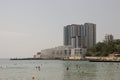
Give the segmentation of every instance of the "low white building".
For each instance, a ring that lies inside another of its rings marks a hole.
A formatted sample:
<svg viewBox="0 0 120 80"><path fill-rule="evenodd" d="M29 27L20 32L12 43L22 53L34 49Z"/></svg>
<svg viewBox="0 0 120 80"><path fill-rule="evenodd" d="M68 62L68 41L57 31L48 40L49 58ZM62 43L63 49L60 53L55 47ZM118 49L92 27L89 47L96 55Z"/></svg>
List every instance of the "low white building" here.
<svg viewBox="0 0 120 80"><path fill-rule="evenodd" d="M87 51L87 49L83 48L72 48L71 51L71 55L70 59L83 59Z"/></svg>
<svg viewBox="0 0 120 80"><path fill-rule="evenodd" d="M36 58L41 58L41 52L37 52L37 54L32 57Z"/></svg>
<svg viewBox="0 0 120 80"><path fill-rule="evenodd" d="M72 48L69 46L59 46L57 47L56 47L48 49L41 50L41 52L38 52L37 55L34 56L34 58L38 58L51 59L79 59L83 58L87 51L85 48Z"/></svg>
<svg viewBox="0 0 120 80"><path fill-rule="evenodd" d="M69 46L59 46L57 47L43 50L41 50L41 58L58 58L62 59L65 58L69 58L69 57L71 54L71 47Z"/></svg>

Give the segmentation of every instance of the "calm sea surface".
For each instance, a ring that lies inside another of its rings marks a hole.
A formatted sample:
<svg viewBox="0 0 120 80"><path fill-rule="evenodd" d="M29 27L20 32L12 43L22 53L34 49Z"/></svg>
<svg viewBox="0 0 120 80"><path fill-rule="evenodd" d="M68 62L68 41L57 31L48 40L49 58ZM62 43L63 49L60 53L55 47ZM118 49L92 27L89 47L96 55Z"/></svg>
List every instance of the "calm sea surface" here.
<svg viewBox="0 0 120 80"><path fill-rule="evenodd" d="M115 63L109 62L103 63L105 62L96 63L98 62L79 61L69 61L51 60L18 60L14 61L8 60L0 60L0 80L32 80L32 75L36 76L35 77L35 80L120 80L120 63ZM40 72L36 67L36 66L40 66Z"/></svg>

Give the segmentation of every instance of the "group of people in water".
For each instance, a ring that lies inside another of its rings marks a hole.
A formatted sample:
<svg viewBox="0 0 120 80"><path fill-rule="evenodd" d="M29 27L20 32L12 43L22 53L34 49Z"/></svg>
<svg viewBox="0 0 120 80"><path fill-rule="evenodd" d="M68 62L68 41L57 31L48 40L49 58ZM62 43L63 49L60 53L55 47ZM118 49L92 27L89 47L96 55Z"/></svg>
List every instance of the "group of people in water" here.
<svg viewBox="0 0 120 80"><path fill-rule="evenodd" d="M77 69L81 67L80 66L76 64L76 67ZM68 67L67 65L66 70L69 70L69 66Z"/></svg>
<svg viewBox="0 0 120 80"><path fill-rule="evenodd" d="M40 71L40 66L36 66L36 70Z"/></svg>

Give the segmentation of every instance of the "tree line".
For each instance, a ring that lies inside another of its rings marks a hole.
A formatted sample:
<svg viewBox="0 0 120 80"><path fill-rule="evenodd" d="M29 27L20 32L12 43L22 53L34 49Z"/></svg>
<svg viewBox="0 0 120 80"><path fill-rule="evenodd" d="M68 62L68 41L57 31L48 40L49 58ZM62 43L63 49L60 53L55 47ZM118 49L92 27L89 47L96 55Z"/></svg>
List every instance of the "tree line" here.
<svg viewBox="0 0 120 80"><path fill-rule="evenodd" d="M108 56L110 54L120 54L120 40L113 40L115 41L107 42L98 42L97 44L90 48L88 50L87 56Z"/></svg>

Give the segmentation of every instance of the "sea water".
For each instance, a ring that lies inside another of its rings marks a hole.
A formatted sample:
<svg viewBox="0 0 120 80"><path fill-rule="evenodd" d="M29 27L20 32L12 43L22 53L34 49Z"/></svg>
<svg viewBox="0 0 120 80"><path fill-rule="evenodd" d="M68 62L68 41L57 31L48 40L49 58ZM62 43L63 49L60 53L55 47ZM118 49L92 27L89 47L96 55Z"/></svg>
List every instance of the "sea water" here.
<svg viewBox="0 0 120 80"><path fill-rule="evenodd" d="M35 78L35 80L119 80L120 78L120 63L110 62L98 62L80 61L72 61L54 60L13 60L4 59L0 60L0 80L32 80L32 76L36 77ZM37 68L40 67L39 69Z"/></svg>

